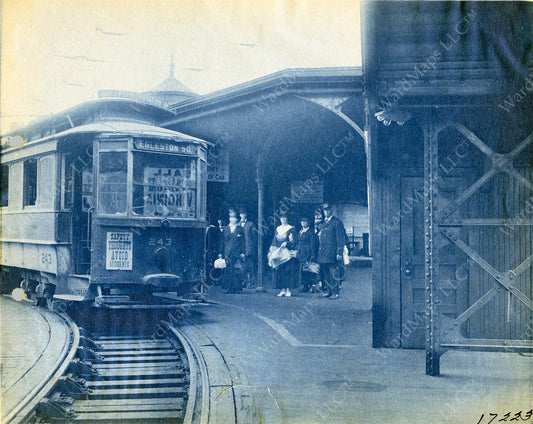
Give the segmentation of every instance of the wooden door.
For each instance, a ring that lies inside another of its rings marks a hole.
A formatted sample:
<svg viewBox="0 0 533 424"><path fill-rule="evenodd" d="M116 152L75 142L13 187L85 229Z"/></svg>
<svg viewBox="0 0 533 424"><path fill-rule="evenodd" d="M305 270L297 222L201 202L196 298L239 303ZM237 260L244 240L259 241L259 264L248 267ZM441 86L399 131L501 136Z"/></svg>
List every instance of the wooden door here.
<svg viewBox="0 0 533 424"><path fill-rule="evenodd" d="M92 162L80 166L72 171L72 239L74 270L77 275L86 275L90 273L91 257L91 235L93 204L93 175Z"/></svg>

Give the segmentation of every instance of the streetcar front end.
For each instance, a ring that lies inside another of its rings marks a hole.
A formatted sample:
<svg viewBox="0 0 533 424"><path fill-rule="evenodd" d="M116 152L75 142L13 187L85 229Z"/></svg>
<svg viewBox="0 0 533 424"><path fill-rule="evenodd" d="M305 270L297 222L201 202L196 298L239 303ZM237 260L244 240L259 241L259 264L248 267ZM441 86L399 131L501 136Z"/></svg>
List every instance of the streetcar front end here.
<svg viewBox="0 0 533 424"><path fill-rule="evenodd" d="M143 133L130 136L104 134L93 141L93 163L91 181L92 189L81 202L83 218L87 220L86 230L90 251L86 257L88 278L82 298L98 307L127 308L172 307L183 302L202 301L205 276L206 180L206 142L180 133L159 129L156 134Z"/></svg>

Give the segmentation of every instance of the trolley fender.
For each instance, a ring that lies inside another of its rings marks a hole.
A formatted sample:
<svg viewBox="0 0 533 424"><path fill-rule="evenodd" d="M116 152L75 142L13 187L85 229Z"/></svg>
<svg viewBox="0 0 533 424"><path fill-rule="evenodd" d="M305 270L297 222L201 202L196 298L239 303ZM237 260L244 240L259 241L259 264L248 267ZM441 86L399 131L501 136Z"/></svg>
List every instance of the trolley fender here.
<svg viewBox="0 0 533 424"><path fill-rule="evenodd" d="M160 273L158 274L151 274L145 275L142 279L142 283L161 287L172 286L177 286L181 284L182 280L180 276L173 274Z"/></svg>

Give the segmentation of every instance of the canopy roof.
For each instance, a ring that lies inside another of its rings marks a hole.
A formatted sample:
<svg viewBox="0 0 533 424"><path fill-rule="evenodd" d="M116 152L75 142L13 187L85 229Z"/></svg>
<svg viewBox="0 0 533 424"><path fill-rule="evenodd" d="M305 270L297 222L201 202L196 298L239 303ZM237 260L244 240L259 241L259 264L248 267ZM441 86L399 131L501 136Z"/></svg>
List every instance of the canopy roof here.
<svg viewBox="0 0 533 424"><path fill-rule="evenodd" d="M228 202L249 202L251 207L256 194L256 165L258 160L264 160L264 179L271 198L283 198L294 182L305 181L316 173L324 183L324 192L331 196L338 196L328 201L355 201L366 202L366 158L362 134L365 123L362 70L359 66L337 68L288 69L212 93L178 103L169 107L175 115L162 125L215 143L215 149L228 151L230 160L229 184L216 188L225 192L219 194ZM330 167L332 150L337 146L336 154L340 151L339 144L345 147L343 155Z"/></svg>

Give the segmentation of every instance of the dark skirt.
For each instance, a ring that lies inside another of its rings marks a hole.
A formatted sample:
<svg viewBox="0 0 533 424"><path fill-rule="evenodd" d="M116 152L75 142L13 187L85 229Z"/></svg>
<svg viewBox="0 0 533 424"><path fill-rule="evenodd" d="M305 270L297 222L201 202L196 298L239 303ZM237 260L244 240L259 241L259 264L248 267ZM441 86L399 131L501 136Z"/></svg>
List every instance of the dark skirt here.
<svg viewBox="0 0 533 424"><path fill-rule="evenodd" d="M298 288L299 284L299 261L294 258L280 265L275 269L275 289L282 289L287 288L294 289Z"/></svg>

